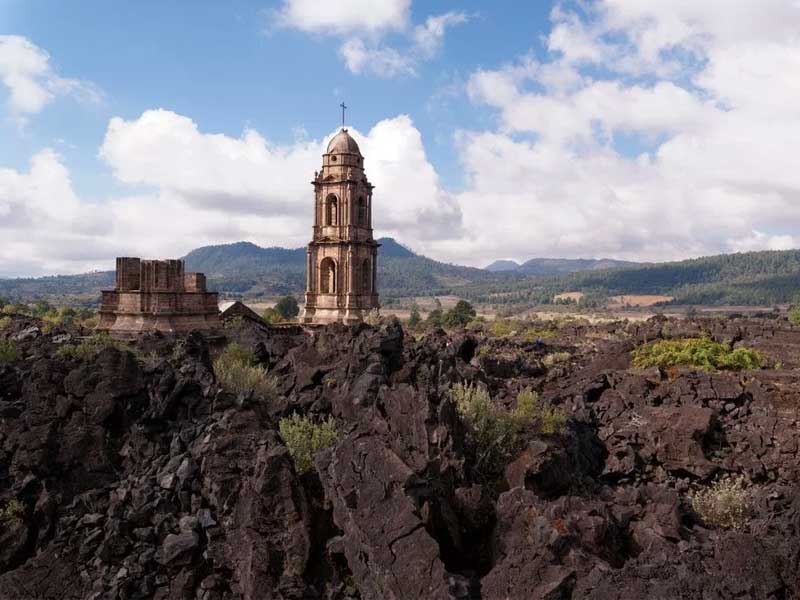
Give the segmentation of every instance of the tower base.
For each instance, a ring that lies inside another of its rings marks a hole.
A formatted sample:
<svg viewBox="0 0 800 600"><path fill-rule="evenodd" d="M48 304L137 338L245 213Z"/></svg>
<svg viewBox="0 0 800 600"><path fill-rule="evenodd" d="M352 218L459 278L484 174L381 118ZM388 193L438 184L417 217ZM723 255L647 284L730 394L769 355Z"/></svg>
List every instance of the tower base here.
<svg viewBox="0 0 800 600"><path fill-rule="evenodd" d="M363 322L371 312L380 309L377 295L355 296L350 298L349 306L339 306L339 297L334 295L306 294L306 305L299 322L306 324L321 324L342 323L350 325Z"/></svg>

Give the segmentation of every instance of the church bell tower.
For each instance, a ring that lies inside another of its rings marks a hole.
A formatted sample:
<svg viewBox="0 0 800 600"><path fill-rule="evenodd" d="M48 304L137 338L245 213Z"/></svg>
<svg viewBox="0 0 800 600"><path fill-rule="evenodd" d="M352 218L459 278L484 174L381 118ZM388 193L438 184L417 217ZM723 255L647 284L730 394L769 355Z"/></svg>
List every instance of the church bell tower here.
<svg viewBox="0 0 800 600"><path fill-rule="evenodd" d="M356 142L344 127L331 140L323 157L322 170L316 174L313 183L315 195L313 237L308 246L305 306L302 322L317 324L340 322L352 324L362 321L370 310L379 308L376 277L378 243L373 239L372 218L372 186L364 173L363 158Z"/></svg>

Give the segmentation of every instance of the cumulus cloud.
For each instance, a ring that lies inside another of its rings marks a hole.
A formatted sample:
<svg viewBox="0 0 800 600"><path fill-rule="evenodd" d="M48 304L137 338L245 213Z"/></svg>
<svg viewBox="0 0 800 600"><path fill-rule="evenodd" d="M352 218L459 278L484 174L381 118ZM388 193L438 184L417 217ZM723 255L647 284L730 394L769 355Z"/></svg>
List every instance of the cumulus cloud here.
<svg viewBox="0 0 800 600"><path fill-rule="evenodd" d="M544 62L527 55L508 65L473 73L466 88L472 101L497 110L497 131L462 131L457 144L469 185L458 197L466 232L481 232L466 239L465 246L445 242L439 250L455 261L470 256L525 259L534 255L611 257L661 260L732 251L797 247L800 222L800 173L792 166L794 141L800 133L800 4L792 0L730 3L722 1L653 3L630 0L605 0L583 5L581 13L562 3L552 13L553 27L544 44L551 54Z"/></svg>
<svg viewBox="0 0 800 600"><path fill-rule="evenodd" d="M428 17L424 23L412 27L410 21L411 0L388 0L376 3L370 0L343 0L333 3L320 3L314 0L284 0L284 4L273 19L276 25L312 33L337 36L343 38L339 53L349 71L358 74L369 74L385 78L416 74L419 64L434 57L442 47L446 28L466 22L468 18L465 13L454 11ZM388 44L384 38L388 32L398 33L407 41L399 46Z"/></svg>
<svg viewBox="0 0 800 600"><path fill-rule="evenodd" d="M111 119L99 154L120 182L137 186L137 193L92 203L81 200L73 188L64 160L50 149L33 156L28 172L0 169L0 234L5 242L0 249L0 276L78 272L98 268L112 268L114 256L179 257L197 246L246 240L265 245L302 246L310 239L313 201L311 181L329 140L302 140L286 146L274 145L255 130L247 130L239 137L202 132L190 118L165 110L150 110L133 120ZM368 176L375 186L376 235L392 235L418 247L431 238L443 239L460 234L460 213L454 198L442 190L435 170L426 157L420 133L406 115L380 121L368 133L350 131L361 146Z"/></svg>
<svg viewBox="0 0 800 600"><path fill-rule="evenodd" d="M91 83L60 77L53 71L48 53L34 44L24 37L16 35L0 35L0 79L8 91L7 109L11 117L19 123L23 125L28 117L39 112L58 95L72 96L82 100L97 102L101 97L99 90Z"/></svg>
<svg viewBox="0 0 800 600"><path fill-rule="evenodd" d="M364 32L377 33L389 30L401 30L406 27L409 19L411 0L385 0L378 2L371 0L340 0L333 2L320 2L316 0L285 0L277 15L278 24L308 32L328 34L342 34L355 32Z"/></svg>

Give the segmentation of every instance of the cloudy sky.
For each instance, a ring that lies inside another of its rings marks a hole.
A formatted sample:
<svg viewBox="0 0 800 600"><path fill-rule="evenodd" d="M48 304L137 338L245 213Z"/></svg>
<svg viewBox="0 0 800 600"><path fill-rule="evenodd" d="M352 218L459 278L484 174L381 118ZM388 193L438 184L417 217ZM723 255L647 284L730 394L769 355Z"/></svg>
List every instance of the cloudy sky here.
<svg viewBox="0 0 800 600"><path fill-rule="evenodd" d="M800 247L800 0L612 0L538 1L408 0L118 1L0 0L0 276L38 275L113 268L114 256L178 257L199 246L247 239L260 245L301 246L310 238L313 175L328 138L337 130L340 101L349 104L348 124L360 143L375 191L375 233L394 237L419 252L441 260L480 266L499 258L578 257L665 260L726 252Z"/></svg>

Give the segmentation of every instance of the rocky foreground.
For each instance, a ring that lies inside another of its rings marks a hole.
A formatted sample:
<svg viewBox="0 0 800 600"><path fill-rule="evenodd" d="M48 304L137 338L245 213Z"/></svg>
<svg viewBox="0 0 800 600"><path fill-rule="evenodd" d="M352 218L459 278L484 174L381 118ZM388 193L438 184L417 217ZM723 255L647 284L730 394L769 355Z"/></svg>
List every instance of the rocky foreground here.
<svg viewBox="0 0 800 600"><path fill-rule="evenodd" d="M787 599L800 598L800 331L784 321L761 319L666 321L602 326L568 325L543 343L512 336L429 334L416 340L395 322L374 327L272 330L252 325L224 333L256 351L260 363L278 380L278 395L268 401L225 393L217 384L210 359L227 343L195 334L177 341L154 337L139 340L134 353L108 346L92 358L57 358L56 349L71 340L69 331L40 332L34 320L14 318L0 338L15 338L19 357L0 367L0 507L18 509L0 524L0 600L59 599L396 599ZM494 402L511 410L521 389L537 390L542 404L561 407L570 419L561 434L528 433L525 447L497 480L488 480L475 463L475 448L448 390L461 381L488 387ZM703 328L716 339L757 348L770 357L770 369L730 373L630 369L630 350L658 337L695 336ZM292 413L336 417L342 437L318 455L313 470L300 476L278 431L278 419ZM750 502L746 524L733 530L706 523L692 510L691 494L712 484L723 472L745 476ZM542 360L552 352L570 353L560 362Z"/></svg>

